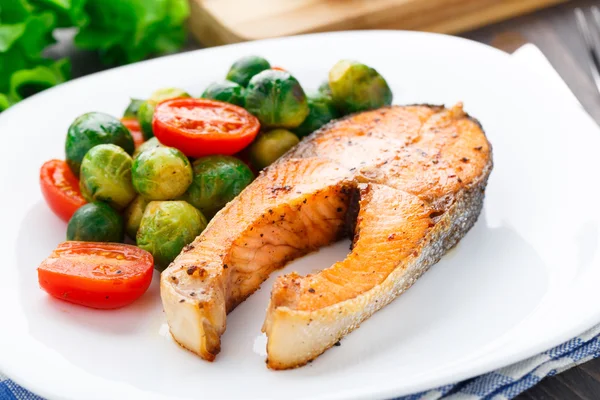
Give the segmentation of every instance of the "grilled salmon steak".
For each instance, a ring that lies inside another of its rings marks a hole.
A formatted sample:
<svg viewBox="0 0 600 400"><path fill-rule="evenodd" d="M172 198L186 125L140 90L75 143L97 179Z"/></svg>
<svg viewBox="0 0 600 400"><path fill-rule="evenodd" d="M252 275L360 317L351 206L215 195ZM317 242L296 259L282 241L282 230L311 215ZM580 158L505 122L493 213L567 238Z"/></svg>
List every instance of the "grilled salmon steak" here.
<svg viewBox="0 0 600 400"><path fill-rule="evenodd" d="M161 276L161 296L172 335L179 344L207 360L213 360L220 349L220 337L226 329L226 314L252 294L270 274L290 261L348 235L353 238L352 249L346 259L331 266L323 265L320 272L304 276L292 273L278 278L272 291L263 330L267 335L268 366L276 370L300 366L315 358L408 288L462 238L475 222L482 208L485 186L492 167L491 148L479 123L467 115L460 104L450 109L430 105L394 106L357 114L332 122L308 137L265 171L235 199L216 215L202 234L186 248Z"/></svg>

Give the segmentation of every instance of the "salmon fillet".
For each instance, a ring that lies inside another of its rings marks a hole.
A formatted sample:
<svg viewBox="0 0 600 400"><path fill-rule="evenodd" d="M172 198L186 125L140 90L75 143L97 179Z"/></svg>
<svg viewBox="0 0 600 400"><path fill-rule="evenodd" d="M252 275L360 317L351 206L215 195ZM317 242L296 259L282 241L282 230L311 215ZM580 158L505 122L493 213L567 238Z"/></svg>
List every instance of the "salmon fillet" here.
<svg viewBox="0 0 600 400"><path fill-rule="evenodd" d="M270 273L296 258L350 235L353 239L352 250L345 260L306 276L291 273L278 278L273 288L263 328L267 335L267 365L275 370L300 366L317 357L375 312L396 298L463 237L475 222L482 207L486 182L492 167L492 150L479 123L467 115L460 104L450 109L430 105L394 106L357 114L332 122L310 136L259 175L256 180L214 217L206 229L161 275L161 297L173 338L182 346L207 360L213 360L220 349L220 337L225 331L227 314L257 289Z"/></svg>

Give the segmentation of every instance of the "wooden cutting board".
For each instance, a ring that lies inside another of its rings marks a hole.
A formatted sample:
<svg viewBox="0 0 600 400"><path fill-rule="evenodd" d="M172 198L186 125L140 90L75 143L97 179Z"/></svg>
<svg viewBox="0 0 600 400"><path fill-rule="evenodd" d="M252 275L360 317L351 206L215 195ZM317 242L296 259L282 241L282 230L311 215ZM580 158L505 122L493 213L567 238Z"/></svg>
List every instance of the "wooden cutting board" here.
<svg viewBox="0 0 600 400"><path fill-rule="evenodd" d="M472 29L548 6L564 2L567 0L191 0L191 30L198 40L206 46L212 46L271 37L284 36L315 32L362 29L396 29L415 30L446 33L456 33Z"/></svg>

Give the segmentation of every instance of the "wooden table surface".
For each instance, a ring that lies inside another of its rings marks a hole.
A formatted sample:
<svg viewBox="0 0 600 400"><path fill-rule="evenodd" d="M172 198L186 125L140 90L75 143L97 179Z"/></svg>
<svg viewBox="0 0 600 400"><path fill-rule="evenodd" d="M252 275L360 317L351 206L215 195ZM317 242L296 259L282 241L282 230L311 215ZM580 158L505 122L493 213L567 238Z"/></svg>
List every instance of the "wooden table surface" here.
<svg viewBox="0 0 600 400"><path fill-rule="evenodd" d="M578 34L572 10L576 7L587 7L593 4L598 4L599 0L572 0L571 2L463 34L461 36L486 43L510 52L528 42L534 43L541 49L584 106L590 115L600 124L600 96L592 80L586 61L587 56L582 42ZM561 400L580 399L591 400L600 399L600 359L596 359L578 367L573 368L557 376L545 379L540 384L519 396L517 400ZM104 69L94 54L83 52L75 53L69 43L60 43L49 53L53 56L71 55L72 59L74 76L81 76ZM190 39L185 50L192 50L202 47Z"/></svg>

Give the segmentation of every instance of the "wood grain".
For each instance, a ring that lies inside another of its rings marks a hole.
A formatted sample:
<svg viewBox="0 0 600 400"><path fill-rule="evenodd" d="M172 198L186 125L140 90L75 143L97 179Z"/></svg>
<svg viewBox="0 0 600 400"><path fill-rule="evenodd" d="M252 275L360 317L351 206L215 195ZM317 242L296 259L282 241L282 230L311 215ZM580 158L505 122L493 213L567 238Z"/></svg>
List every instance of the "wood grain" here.
<svg viewBox="0 0 600 400"><path fill-rule="evenodd" d="M370 29L397 29L416 30L445 33L456 33L482 26L551 5L564 2L565 0L369 0L263 0L259 2L255 0L190 0L191 8L190 28L196 38L206 46L210 46L271 37L293 35L305 33L341 30Z"/></svg>

